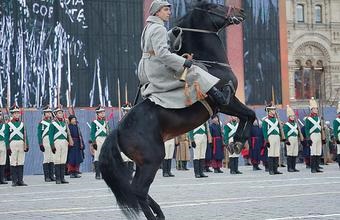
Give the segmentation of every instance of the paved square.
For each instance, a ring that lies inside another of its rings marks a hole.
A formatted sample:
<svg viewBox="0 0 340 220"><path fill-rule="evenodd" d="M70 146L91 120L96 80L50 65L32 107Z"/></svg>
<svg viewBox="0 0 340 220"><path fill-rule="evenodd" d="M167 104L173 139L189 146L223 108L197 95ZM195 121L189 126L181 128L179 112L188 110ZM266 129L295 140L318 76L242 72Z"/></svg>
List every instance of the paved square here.
<svg viewBox="0 0 340 220"><path fill-rule="evenodd" d="M285 168L280 169L285 174L272 176L262 171L252 171L252 167L239 167L244 175L231 175L227 172L222 174L209 173L209 178L197 179L193 178L193 170L187 171L172 171L177 176L173 178L162 178L160 169L150 191L151 196L160 204L166 216L170 220L261 219L340 219L340 171L336 163L324 167L325 172L321 174L311 174L301 163L296 167L302 171L298 173L287 173ZM30 185L27 187L13 187L6 185L0 185L0 219L36 219L127 219L121 212L115 203L115 199L102 180L95 180L93 173L84 173L80 179L68 179L71 183L67 185L57 185L53 183L43 183L43 176L25 176L25 182ZM139 219L144 219L142 213Z"/></svg>

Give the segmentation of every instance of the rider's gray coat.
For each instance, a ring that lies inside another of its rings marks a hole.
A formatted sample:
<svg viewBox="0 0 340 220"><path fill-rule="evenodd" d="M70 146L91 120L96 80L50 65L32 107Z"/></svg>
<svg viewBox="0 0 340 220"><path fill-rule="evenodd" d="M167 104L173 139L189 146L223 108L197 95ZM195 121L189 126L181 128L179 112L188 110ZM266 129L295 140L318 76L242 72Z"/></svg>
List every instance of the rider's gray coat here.
<svg viewBox="0 0 340 220"><path fill-rule="evenodd" d="M143 98L147 98L159 105L166 108L182 108L186 107L186 97L184 93L184 82L178 81L184 69L183 66L185 59L177 54L170 52L168 41L169 40L167 31L162 20L156 16L149 16L146 21L147 21L146 27L144 28L141 39L142 57L139 64L138 71L138 76L142 86L141 91ZM215 85L220 80L207 72L196 65L193 65L189 70L187 78L187 82L189 86L189 92L193 103L197 101L196 95L196 91L194 87L194 83L196 80L199 84L202 92L205 93Z"/></svg>

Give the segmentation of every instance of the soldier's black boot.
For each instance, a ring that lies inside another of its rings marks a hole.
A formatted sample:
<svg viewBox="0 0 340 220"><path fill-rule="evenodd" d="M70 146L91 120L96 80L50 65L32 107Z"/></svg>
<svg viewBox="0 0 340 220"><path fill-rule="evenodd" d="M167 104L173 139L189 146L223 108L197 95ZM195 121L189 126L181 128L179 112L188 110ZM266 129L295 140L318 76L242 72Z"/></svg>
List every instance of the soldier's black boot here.
<svg viewBox="0 0 340 220"><path fill-rule="evenodd" d="M204 171L205 161L205 159L199 159L201 160L197 160L199 161L198 166L199 173L200 177L205 178L209 176L205 175L203 171Z"/></svg>
<svg viewBox="0 0 340 220"><path fill-rule="evenodd" d="M200 173L200 169L199 171L200 166L199 165L200 161L196 159L194 161L193 159L194 170L195 178L201 178Z"/></svg>
<svg viewBox="0 0 340 220"><path fill-rule="evenodd" d="M229 164L230 174L236 174L235 166L234 159L235 158L230 157L229 160Z"/></svg>
<svg viewBox="0 0 340 220"><path fill-rule="evenodd" d="M292 156L287 156L287 171L290 172L295 172L293 168L293 162L292 158L293 160Z"/></svg>
<svg viewBox="0 0 340 220"><path fill-rule="evenodd" d="M292 163L294 172L298 172L300 171L296 169L296 161L297 157L295 156L293 157L292 158Z"/></svg>
<svg viewBox="0 0 340 220"><path fill-rule="evenodd" d="M274 174L281 174L283 173L278 171L279 163L279 157L274 157Z"/></svg>
<svg viewBox="0 0 340 220"><path fill-rule="evenodd" d="M177 169L179 170L183 170L183 165L182 161L177 161Z"/></svg>
<svg viewBox="0 0 340 220"><path fill-rule="evenodd" d="M182 169L186 171L190 169L187 168L187 161L182 161Z"/></svg>
<svg viewBox="0 0 340 220"><path fill-rule="evenodd" d="M12 186L18 186L18 177L17 170L17 166L10 166L10 170L12 182Z"/></svg>
<svg viewBox="0 0 340 220"><path fill-rule="evenodd" d="M274 171L274 158L272 157L268 157L268 167L269 173L270 175L274 175L275 174Z"/></svg>
<svg viewBox="0 0 340 220"><path fill-rule="evenodd" d="M316 173L317 171L316 172L315 160L315 156L310 156L310 161L311 173Z"/></svg>
<svg viewBox="0 0 340 220"><path fill-rule="evenodd" d="M167 169L168 167L168 173L169 177L174 177L175 175L171 173L171 165L172 159L168 159L167 161L168 165Z"/></svg>
<svg viewBox="0 0 340 220"><path fill-rule="evenodd" d="M320 164L321 156L314 156L315 158L315 165L316 171L322 173L320 172L324 172L320 169L322 169L322 167L320 167Z"/></svg>
<svg viewBox="0 0 340 220"><path fill-rule="evenodd" d="M0 184L8 184L5 180L5 166L4 165L0 165Z"/></svg>
<svg viewBox="0 0 340 220"><path fill-rule="evenodd" d="M60 167L60 179L62 184L68 184L69 182L65 180L64 175L65 177L65 166L66 168L65 164L61 164Z"/></svg>
<svg viewBox="0 0 340 220"><path fill-rule="evenodd" d="M49 165L48 163L44 163L43 166L44 178L45 182L51 182L50 175Z"/></svg>
<svg viewBox="0 0 340 220"><path fill-rule="evenodd" d="M101 179L101 175L99 167L99 162L97 161L94 162L95 172L95 179L100 180Z"/></svg>
<svg viewBox="0 0 340 220"><path fill-rule="evenodd" d="M56 164L55 167L55 172L56 180L56 184L61 184L61 176L60 172L61 172L60 164Z"/></svg>
<svg viewBox="0 0 340 220"><path fill-rule="evenodd" d="M55 163L51 162L48 164L49 174L51 176L49 176L51 180L52 181L56 181L55 174L55 169L54 164Z"/></svg>
<svg viewBox="0 0 340 220"><path fill-rule="evenodd" d="M28 184L24 183L23 178L24 166L22 165L18 166L17 165L18 173L18 186L28 186L26 185Z"/></svg>
<svg viewBox="0 0 340 220"><path fill-rule="evenodd" d="M234 160L235 166L235 170L236 174L241 174L243 173L238 170L239 165L238 167L239 162L239 158L235 158Z"/></svg>
<svg viewBox="0 0 340 220"><path fill-rule="evenodd" d="M169 177L168 170L168 163L166 159L164 159L162 164L163 176L164 177Z"/></svg>

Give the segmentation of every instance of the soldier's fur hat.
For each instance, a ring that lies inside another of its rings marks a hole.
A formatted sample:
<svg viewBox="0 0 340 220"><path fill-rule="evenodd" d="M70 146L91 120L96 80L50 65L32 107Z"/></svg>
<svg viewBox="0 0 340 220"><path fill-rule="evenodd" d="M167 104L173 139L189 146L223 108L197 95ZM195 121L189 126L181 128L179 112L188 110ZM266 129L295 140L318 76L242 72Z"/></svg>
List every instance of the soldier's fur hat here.
<svg viewBox="0 0 340 220"><path fill-rule="evenodd" d="M268 112L270 111L268 110L276 110L276 106L271 103L269 104L265 107L265 111Z"/></svg>
<svg viewBox="0 0 340 220"><path fill-rule="evenodd" d="M50 105L47 105L43 107L43 113L49 112L53 112L53 110L48 106Z"/></svg>
<svg viewBox="0 0 340 220"><path fill-rule="evenodd" d="M100 106L102 105L100 105L95 109L96 111L96 113L104 112L106 110Z"/></svg>
<svg viewBox="0 0 340 220"><path fill-rule="evenodd" d="M170 7L171 5L170 3L165 0L154 0L151 5L149 9L149 13L150 15L154 15L160 10L162 9L160 8L166 7Z"/></svg>
<svg viewBox="0 0 340 220"><path fill-rule="evenodd" d="M53 112L56 113L60 111L64 112L63 111L63 109L61 105L58 105L54 110Z"/></svg>
<svg viewBox="0 0 340 220"><path fill-rule="evenodd" d="M318 108L318 105L315 99L313 98L315 97L311 97L311 99L309 101L309 105L310 109L314 108Z"/></svg>
<svg viewBox="0 0 340 220"><path fill-rule="evenodd" d="M15 104L12 106L11 106L9 110L10 110L10 113L20 112L20 108Z"/></svg>
<svg viewBox="0 0 340 220"><path fill-rule="evenodd" d="M293 109L288 105L287 104L286 114L287 112L287 117L294 116L295 116L295 113Z"/></svg>

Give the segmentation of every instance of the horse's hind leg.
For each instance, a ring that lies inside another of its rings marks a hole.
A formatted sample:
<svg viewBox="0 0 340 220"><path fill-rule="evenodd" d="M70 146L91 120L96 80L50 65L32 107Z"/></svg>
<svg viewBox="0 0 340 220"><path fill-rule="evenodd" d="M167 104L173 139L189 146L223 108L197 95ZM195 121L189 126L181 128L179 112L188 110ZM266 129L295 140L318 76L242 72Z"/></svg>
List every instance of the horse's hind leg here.
<svg viewBox="0 0 340 220"><path fill-rule="evenodd" d="M165 217L158 203L154 200L152 198L149 194L148 196L148 201L149 205L153 211L157 216L157 219L160 220L161 220L165 219Z"/></svg>
<svg viewBox="0 0 340 220"><path fill-rule="evenodd" d="M155 201L149 198L152 198L148 196L148 193L150 186L153 181L159 167L160 163L161 162L157 163L153 161L152 162L148 161L149 162L146 162L136 170L136 174L132 182L132 188L134 188L135 193L138 199L139 204L145 216L148 220L157 220L159 216L161 220L164 216L162 212L161 211L159 212L160 208L158 205L158 207L153 203ZM154 210L157 215L157 217L156 217L153 212ZM151 206L152 210L150 208Z"/></svg>

